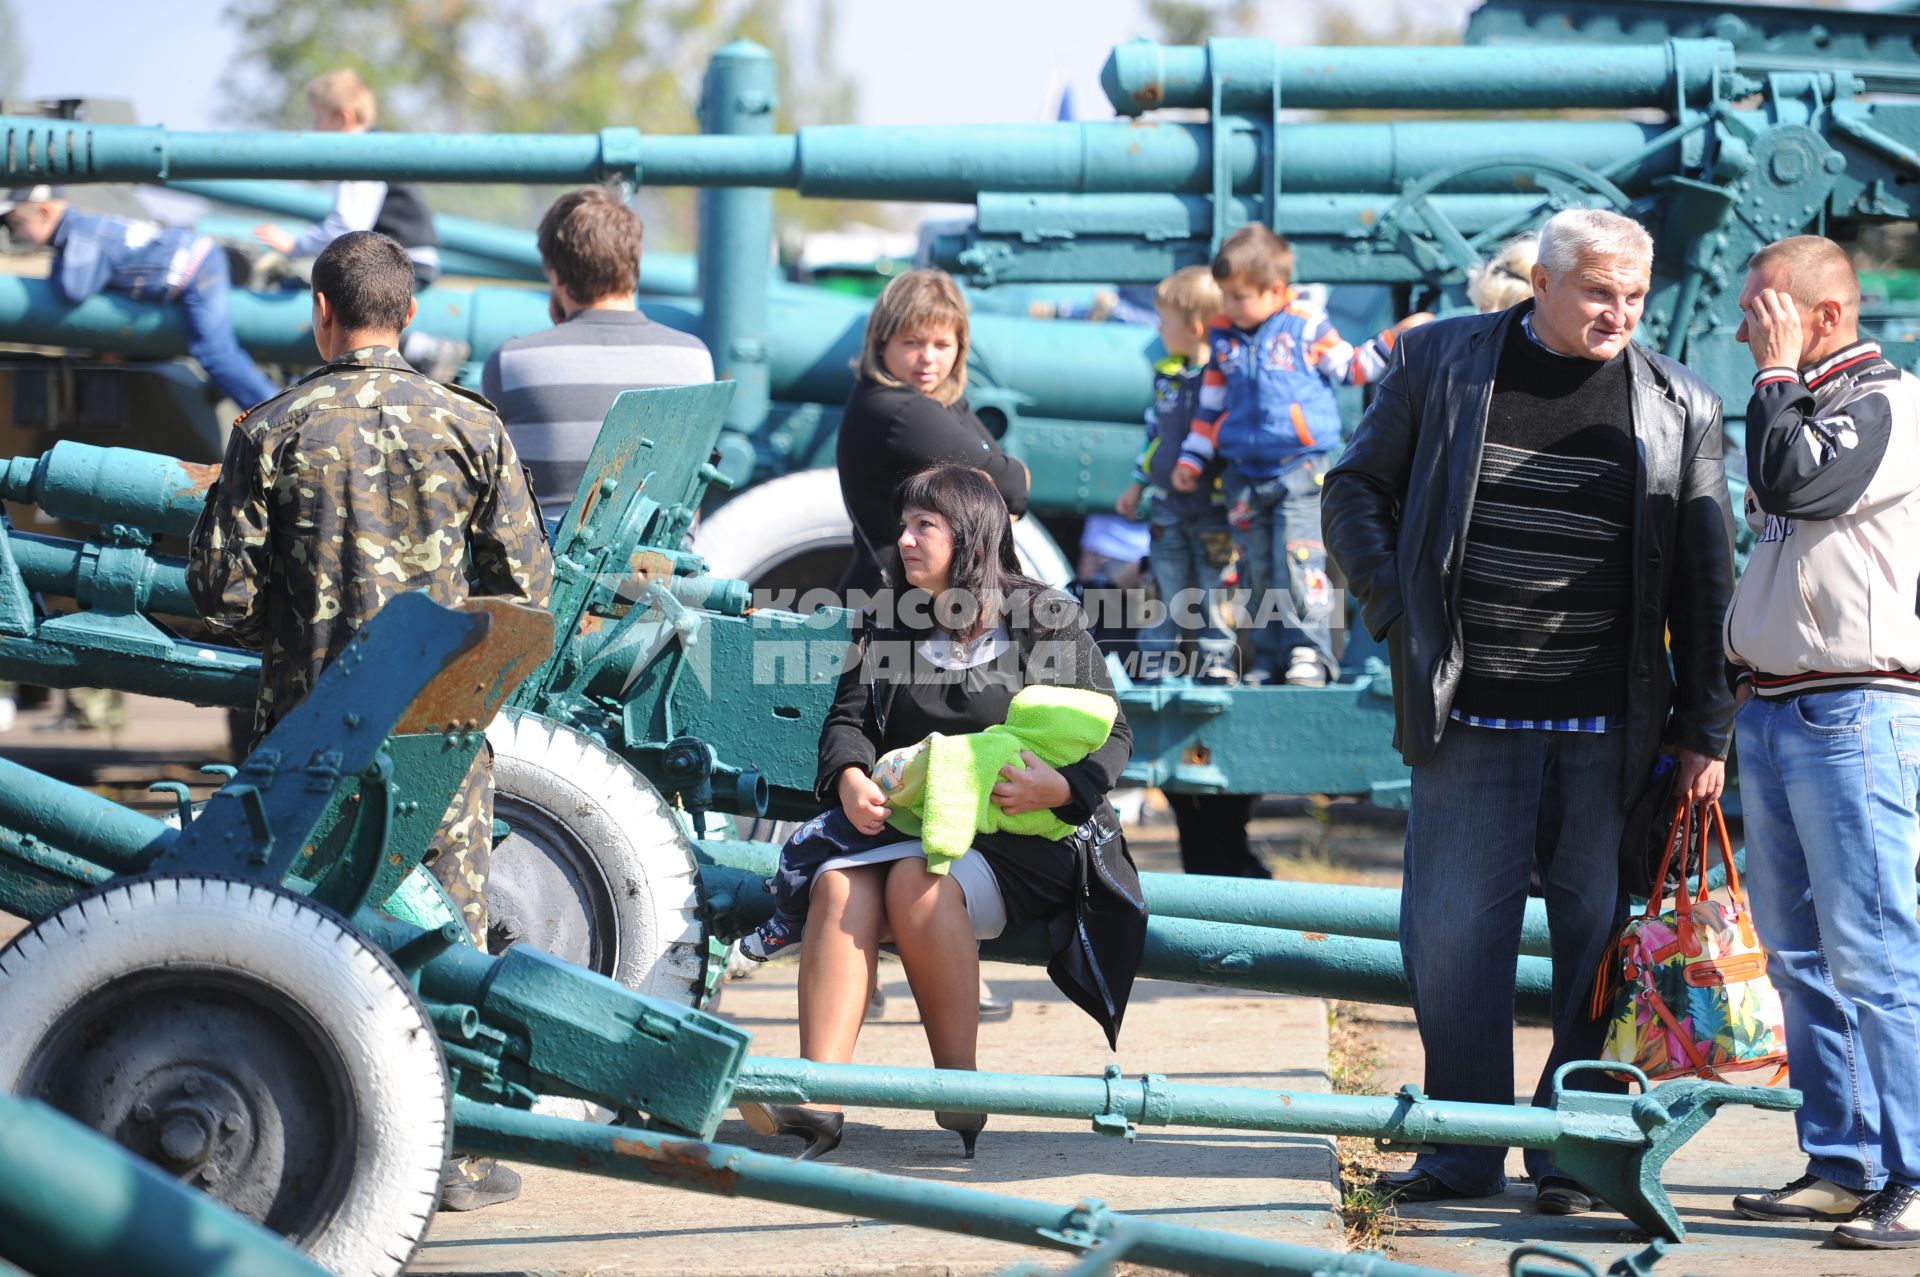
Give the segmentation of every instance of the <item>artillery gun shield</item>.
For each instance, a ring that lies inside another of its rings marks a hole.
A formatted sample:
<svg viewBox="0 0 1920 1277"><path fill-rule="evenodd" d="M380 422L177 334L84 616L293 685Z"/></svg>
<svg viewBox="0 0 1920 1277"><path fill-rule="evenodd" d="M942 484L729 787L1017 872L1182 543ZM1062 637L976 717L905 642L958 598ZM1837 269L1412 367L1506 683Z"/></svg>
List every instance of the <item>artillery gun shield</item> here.
<svg viewBox="0 0 1920 1277"><path fill-rule="evenodd" d="M216 877L146 877L114 882L44 918L0 952L0 1088L48 1103L291 1240L341 1277L386 1277L404 1271L436 1208L450 1125L448 1088L438 1039L420 1002L393 963L331 912L278 887Z"/></svg>
<svg viewBox="0 0 1920 1277"><path fill-rule="evenodd" d="M643 775L592 737L534 714L511 710L499 714L487 731L494 753L495 815L509 824L512 833L496 848L489 883L490 949L497 953L513 943L525 943L650 995L683 1005L696 1005L702 990L706 955L704 926L699 915L696 862L688 838L671 809Z"/></svg>

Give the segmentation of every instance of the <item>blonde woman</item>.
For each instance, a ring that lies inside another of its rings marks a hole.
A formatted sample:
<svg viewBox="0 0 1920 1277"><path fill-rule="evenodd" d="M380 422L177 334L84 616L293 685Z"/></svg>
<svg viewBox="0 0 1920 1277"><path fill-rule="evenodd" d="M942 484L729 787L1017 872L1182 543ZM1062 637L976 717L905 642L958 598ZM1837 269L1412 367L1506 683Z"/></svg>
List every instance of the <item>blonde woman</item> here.
<svg viewBox="0 0 1920 1277"><path fill-rule="evenodd" d="M1470 272L1466 290L1469 299L1479 312L1486 313L1506 310L1532 297L1531 274L1537 258L1538 236L1530 233L1506 241L1493 255Z"/></svg>
<svg viewBox="0 0 1920 1277"><path fill-rule="evenodd" d="M882 557L890 563L899 526L894 499L901 482L933 465L953 463L986 471L1015 518L1026 513L1029 477L1025 465L1004 453L964 400L970 330L964 299L950 275L925 268L900 275L888 285L870 313L857 367L857 380L842 418L837 445L837 463L842 496L856 532L855 554L839 588L870 593L880 586Z"/></svg>

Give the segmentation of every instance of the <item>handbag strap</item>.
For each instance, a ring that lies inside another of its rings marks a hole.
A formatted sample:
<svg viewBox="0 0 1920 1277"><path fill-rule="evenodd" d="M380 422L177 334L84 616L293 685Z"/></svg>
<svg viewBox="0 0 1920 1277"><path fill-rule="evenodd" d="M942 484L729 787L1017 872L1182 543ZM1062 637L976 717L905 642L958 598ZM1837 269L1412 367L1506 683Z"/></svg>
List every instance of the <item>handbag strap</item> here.
<svg viewBox="0 0 1920 1277"><path fill-rule="evenodd" d="M1734 920L1742 942L1750 948L1759 948L1759 942L1732 849L1723 811L1717 800L1710 804L1714 827L1717 833ZM1708 833L1703 813L1701 840L1701 896L1705 899L1708 850Z"/></svg>
<svg viewBox="0 0 1920 1277"><path fill-rule="evenodd" d="M1692 808L1683 795L1676 803L1666 847L1650 891L1643 918L1650 920L1658 916L1664 909L1667 877L1676 854L1691 842ZM1683 860L1676 900L1686 898L1685 869Z"/></svg>

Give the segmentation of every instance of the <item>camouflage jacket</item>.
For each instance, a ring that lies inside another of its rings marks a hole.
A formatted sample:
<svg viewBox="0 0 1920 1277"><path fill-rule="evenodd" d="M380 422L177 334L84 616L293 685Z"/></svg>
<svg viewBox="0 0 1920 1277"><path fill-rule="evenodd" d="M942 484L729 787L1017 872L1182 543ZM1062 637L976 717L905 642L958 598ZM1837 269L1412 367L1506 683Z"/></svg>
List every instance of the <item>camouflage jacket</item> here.
<svg viewBox="0 0 1920 1277"><path fill-rule="evenodd" d="M232 430L221 471L191 537L188 574L190 594L217 635L262 652L261 688L254 721L256 737L301 701L327 663L390 598L422 589L441 604L454 605L473 595L514 597L544 608L549 603L554 561L518 455L493 407L478 395L418 375L391 347L373 346L348 352L242 417Z"/></svg>

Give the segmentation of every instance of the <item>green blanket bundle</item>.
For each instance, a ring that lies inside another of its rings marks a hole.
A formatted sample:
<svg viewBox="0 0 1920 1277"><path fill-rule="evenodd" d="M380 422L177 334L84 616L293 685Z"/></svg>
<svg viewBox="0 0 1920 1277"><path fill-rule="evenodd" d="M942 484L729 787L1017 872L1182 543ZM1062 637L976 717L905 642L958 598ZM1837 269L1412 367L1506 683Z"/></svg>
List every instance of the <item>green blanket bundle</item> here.
<svg viewBox="0 0 1920 1277"><path fill-rule="evenodd" d="M1023 749L1056 768L1080 761L1107 742L1118 708L1111 695L1075 688L1030 685L1013 696L1005 723L978 732L951 736L935 733L913 746L889 752L878 760L872 773L891 806L890 827L922 839L930 872L942 873L971 847L976 834L1002 831L1059 840L1074 829L1045 809L1018 815L1006 815L991 801L991 791L1005 765L1023 768Z"/></svg>

